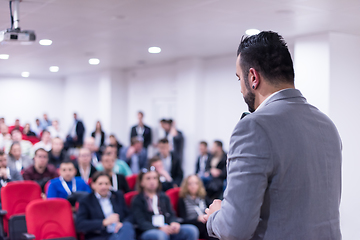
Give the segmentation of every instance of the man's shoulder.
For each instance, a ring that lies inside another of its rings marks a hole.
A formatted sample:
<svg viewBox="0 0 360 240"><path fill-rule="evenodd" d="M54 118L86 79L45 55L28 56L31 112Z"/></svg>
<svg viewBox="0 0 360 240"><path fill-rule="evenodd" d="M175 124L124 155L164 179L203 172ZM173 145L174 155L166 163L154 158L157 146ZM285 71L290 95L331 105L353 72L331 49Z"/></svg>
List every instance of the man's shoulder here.
<svg viewBox="0 0 360 240"><path fill-rule="evenodd" d="M34 165L30 165L30 166L24 169L24 174L27 173L34 173L35 169L34 171Z"/></svg>

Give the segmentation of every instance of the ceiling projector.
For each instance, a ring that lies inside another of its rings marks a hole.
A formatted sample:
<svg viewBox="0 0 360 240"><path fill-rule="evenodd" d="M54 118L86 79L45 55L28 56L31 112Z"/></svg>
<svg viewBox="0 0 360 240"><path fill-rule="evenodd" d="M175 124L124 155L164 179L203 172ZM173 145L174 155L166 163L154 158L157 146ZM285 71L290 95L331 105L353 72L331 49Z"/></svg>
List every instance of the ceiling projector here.
<svg viewBox="0 0 360 240"><path fill-rule="evenodd" d="M19 26L19 5L22 0L9 0L10 13L11 21L11 28L10 28L6 30L0 31L0 43L15 43L32 42L36 40L36 36L34 31L28 30L21 30ZM12 6L14 3L14 11L12 11Z"/></svg>

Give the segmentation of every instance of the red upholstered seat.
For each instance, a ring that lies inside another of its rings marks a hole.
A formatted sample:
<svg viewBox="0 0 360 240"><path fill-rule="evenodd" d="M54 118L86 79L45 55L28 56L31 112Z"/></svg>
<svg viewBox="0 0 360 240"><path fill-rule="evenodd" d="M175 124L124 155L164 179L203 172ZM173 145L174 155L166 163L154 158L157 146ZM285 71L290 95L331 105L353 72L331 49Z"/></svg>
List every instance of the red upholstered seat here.
<svg viewBox="0 0 360 240"><path fill-rule="evenodd" d="M61 238L70 237L77 238L75 228L73 216L70 203L66 199L54 198L49 200L36 200L31 202L26 208L26 221L27 225L28 233L36 236L35 240L48 239Z"/></svg>
<svg viewBox="0 0 360 240"><path fill-rule="evenodd" d="M125 195L124 193L125 202L128 207L131 207L131 202L134 196L135 197L138 193L138 191L133 191L126 193Z"/></svg>
<svg viewBox="0 0 360 240"><path fill-rule="evenodd" d="M16 182L9 182L6 186L1 188L1 195L2 209L7 211L7 214L3 217L4 231L7 235L8 233L9 221L12 215L25 214L26 207L31 201L41 199L41 187L36 183L32 181L18 181Z"/></svg>
<svg viewBox="0 0 360 240"><path fill-rule="evenodd" d="M136 183L137 179L137 174L133 174L126 177L126 178L128 185L130 189L131 190L135 190Z"/></svg>
<svg viewBox="0 0 360 240"><path fill-rule="evenodd" d="M178 187L176 188L170 189L166 191L166 193L170 199L170 201L175 212L178 217L178 213L177 209L179 197L180 187Z"/></svg>

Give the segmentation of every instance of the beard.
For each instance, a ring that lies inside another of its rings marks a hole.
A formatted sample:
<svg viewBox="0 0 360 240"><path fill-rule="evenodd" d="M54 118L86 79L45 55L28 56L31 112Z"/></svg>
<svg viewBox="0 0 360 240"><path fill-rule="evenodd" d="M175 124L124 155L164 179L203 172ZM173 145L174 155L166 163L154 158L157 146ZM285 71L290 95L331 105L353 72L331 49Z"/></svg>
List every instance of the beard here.
<svg viewBox="0 0 360 240"><path fill-rule="evenodd" d="M248 105L248 109L250 113L253 113L255 110L255 94L251 92L250 86L248 89L248 93L244 96L244 100L247 105Z"/></svg>

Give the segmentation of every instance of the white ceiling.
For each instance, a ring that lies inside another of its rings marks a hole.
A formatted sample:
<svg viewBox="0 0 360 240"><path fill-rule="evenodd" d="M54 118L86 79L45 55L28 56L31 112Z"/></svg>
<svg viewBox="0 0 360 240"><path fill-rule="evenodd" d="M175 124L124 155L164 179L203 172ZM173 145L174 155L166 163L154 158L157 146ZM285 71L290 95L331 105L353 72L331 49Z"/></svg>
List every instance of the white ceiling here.
<svg viewBox="0 0 360 240"><path fill-rule="evenodd" d="M66 77L67 75L112 68L129 68L146 65L161 64L181 58L192 57L207 57L235 53L240 39L247 28L278 31L289 43L298 36L330 31L360 35L360 0L253 0L249 1L235 0L75 0L23 0L20 4L20 26L22 30L35 30L38 40L46 38L53 40L52 46L40 46L37 42L30 46L14 45L0 45L0 54L10 54L9 60L0 60L0 75L18 77L22 71L29 71L33 77ZM0 31L10 27L9 0L0 0ZM161 54L148 54L147 49L151 46L158 46L162 48ZM98 57L102 62L96 66L88 65L88 59L92 57ZM50 73L48 69L54 64L60 67L59 73Z"/></svg>

